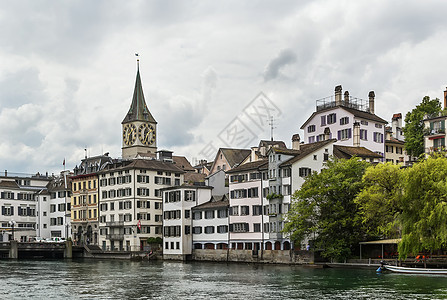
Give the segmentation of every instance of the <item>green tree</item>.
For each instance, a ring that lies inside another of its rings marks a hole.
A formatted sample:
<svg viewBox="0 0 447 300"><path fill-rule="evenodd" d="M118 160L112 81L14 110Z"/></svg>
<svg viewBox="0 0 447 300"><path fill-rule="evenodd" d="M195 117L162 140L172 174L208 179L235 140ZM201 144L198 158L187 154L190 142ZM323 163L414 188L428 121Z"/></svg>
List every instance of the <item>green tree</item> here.
<svg viewBox="0 0 447 300"><path fill-rule="evenodd" d="M375 238L395 238L400 237L400 216L402 212L402 199L405 180L405 170L391 163L378 164L367 169L363 178L364 187L355 200L359 207L359 217L365 228L367 234Z"/></svg>
<svg viewBox="0 0 447 300"><path fill-rule="evenodd" d="M408 254L416 254L421 251L432 251L441 249L446 247L447 243L447 159L444 152L415 164L408 172L403 200L402 225L402 240L398 247L400 258L406 258Z"/></svg>
<svg viewBox="0 0 447 300"><path fill-rule="evenodd" d="M403 130L405 137L405 148L407 152L410 156L417 157L424 153L424 127L423 120L425 115L432 116L436 114L441 111L441 104L438 98L431 100L429 96L425 96L420 104L415 107L412 111L407 113L405 117L405 126Z"/></svg>
<svg viewBox="0 0 447 300"><path fill-rule="evenodd" d="M354 157L348 160L331 160L326 164L326 168L319 173L314 173L310 175L300 189L294 192L292 206L287 215L288 221L283 230L290 234L292 240L299 243L306 237L311 237L315 235L314 246L318 249L322 249L322 256L329 258L343 259L351 256L353 247L355 247L363 235L359 220L356 216L358 209L354 200L363 186L362 177L369 164Z"/></svg>

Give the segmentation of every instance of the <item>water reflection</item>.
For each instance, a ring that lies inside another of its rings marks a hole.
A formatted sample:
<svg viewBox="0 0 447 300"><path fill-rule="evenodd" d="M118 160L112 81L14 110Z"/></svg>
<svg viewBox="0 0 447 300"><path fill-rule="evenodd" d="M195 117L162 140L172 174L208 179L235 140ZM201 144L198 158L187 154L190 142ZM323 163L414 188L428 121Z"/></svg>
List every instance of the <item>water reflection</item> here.
<svg viewBox="0 0 447 300"><path fill-rule="evenodd" d="M200 299L221 298L244 299L316 299L357 299L374 298L383 299L387 298L400 299L432 299L447 298L446 277L436 277L394 274L376 274L375 270L337 269L310 269L294 266L239 264L211 263L148 262L81 260L71 261L0 261L0 281L4 287L0 291L0 299L32 298L37 299L93 299Z"/></svg>

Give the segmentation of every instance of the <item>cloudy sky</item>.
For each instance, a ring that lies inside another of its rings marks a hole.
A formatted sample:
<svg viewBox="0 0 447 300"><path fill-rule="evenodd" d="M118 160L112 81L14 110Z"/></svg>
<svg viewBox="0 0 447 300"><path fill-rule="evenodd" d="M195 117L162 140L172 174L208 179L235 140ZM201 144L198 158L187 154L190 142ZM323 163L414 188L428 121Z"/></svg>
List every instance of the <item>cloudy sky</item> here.
<svg viewBox="0 0 447 300"><path fill-rule="evenodd" d="M72 169L84 156L84 148L91 157L108 151L113 158L121 156L121 122L130 107L136 72L135 52L140 54L140 71L147 104L158 123L158 147L187 157L192 161L207 156L205 149L240 145L240 141L223 134L229 129L246 128L255 139L251 144L256 145L260 139L270 139L270 131L266 116L255 125L243 118L244 112L256 106L261 91L274 111L274 137L285 141L289 146L292 134L302 132L299 128L315 109L315 100L333 95L335 85L341 85L355 97L367 99L370 89L376 93L376 114L389 121L393 113L407 113L426 96L441 98L446 86L447 40L446 1L372 1L294 1L19 1L0 1L0 170L19 173L60 172L65 157L67 168Z"/></svg>

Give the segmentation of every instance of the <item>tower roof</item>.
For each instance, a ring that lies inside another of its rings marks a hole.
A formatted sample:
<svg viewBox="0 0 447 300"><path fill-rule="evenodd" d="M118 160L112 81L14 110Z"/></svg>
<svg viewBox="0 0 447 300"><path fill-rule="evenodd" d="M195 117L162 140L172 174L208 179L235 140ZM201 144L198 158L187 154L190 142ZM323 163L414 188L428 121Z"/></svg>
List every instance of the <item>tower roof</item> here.
<svg viewBox="0 0 447 300"><path fill-rule="evenodd" d="M148 109L146 104L142 86L141 81L139 69L139 64L138 66L135 85L133 97L131 105L129 110L124 119L122 123L132 122L133 121L148 121L153 123L157 123L153 117Z"/></svg>

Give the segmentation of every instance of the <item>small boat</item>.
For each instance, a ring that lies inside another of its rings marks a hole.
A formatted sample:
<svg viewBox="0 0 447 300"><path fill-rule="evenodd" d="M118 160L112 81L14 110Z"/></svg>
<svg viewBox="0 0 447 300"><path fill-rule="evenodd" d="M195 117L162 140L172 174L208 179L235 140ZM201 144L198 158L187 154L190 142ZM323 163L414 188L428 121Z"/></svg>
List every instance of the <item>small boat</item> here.
<svg viewBox="0 0 447 300"><path fill-rule="evenodd" d="M383 265L383 268L390 271L399 273L414 274L420 274L441 275L447 275L447 269L442 269L424 268L420 268L402 267L387 265Z"/></svg>

